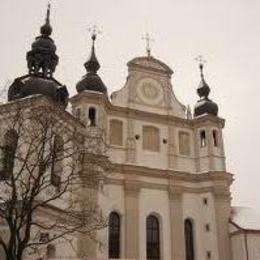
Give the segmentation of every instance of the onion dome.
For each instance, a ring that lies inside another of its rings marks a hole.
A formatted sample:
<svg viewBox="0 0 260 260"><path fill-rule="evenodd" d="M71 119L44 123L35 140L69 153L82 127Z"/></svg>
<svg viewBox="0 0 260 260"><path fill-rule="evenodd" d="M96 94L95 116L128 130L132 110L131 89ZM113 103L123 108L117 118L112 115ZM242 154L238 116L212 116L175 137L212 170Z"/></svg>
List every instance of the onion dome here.
<svg viewBox="0 0 260 260"><path fill-rule="evenodd" d="M22 98L33 95L40 94L45 95L50 97L61 105L65 108L68 102L68 97L69 95L66 87L53 78L53 74L58 64L59 58L56 54L56 46L53 40L50 36L52 32L52 28L50 24L50 3L48 6L46 18L45 23L40 29L40 36L36 37L35 41L33 42L31 50L27 54L27 63L29 74L21 77L17 78L10 87L8 93L8 100L10 101Z"/></svg>
<svg viewBox="0 0 260 260"><path fill-rule="evenodd" d="M87 71L87 74L83 76L81 80L77 83L76 88L78 93L79 93L85 90L88 90L102 93L107 95L107 89L105 85L102 80L96 72L100 69L100 65L96 57L95 52L95 48L96 32L92 33L92 45L91 54L89 59L84 65Z"/></svg>
<svg viewBox="0 0 260 260"><path fill-rule="evenodd" d="M194 116L196 117L205 114L210 114L216 116L218 115L218 105L208 98L210 92L210 88L208 84L206 82L204 78L203 69L203 64L201 63L200 62L199 66L201 74L201 81L197 89L197 92L200 98L200 100L198 100L195 106L194 112Z"/></svg>

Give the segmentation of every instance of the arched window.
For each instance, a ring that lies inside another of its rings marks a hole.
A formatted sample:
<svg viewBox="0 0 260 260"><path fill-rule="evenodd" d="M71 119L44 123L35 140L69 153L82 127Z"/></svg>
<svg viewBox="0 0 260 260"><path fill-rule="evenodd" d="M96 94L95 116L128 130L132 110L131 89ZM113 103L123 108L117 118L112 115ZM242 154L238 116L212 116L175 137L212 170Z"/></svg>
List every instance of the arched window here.
<svg viewBox="0 0 260 260"><path fill-rule="evenodd" d="M47 259L51 258L55 258L56 256L56 249L55 245L51 244L48 244L46 250L46 255Z"/></svg>
<svg viewBox="0 0 260 260"><path fill-rule="evenodd" d="M205 147L206 145L206 134L205 130L201 130L200 133L200 143L201 147Z"/></svg>
<svg viewBox="0 0 260 260"><path fill-rule="evenodd" d="M213 142L215 147L218 147L218 134L217 130L213 130L212 134L213 136Z"/></svg>
<svg viewBox="0 0 260 260"><path fill-rule="evenodd" d="M193 225L192 220L188 219L186 219L185 222L185 237L186 255L186 260L194 260L194 236Z"/></svg>
<svg viewBox="0 0 260 260"><path fill-rule="evenodd" d="M111 121L110 119L110 143L111 145L115 145L122 146L123 144L123 122L121 121L116 119L112 119Z"/></svg>
<svg viewBox="0 0 260 260"><path fill-rule="evenodd" d="M1 148L1 164L0 169L1 179L6 179L12 174L13 168L14 167L15 155L18 143L18 135L16 131L14 130L8 130L4 136L4 144Z"/></svg>
<svg viewBox="0 0 260 260"><path fill-rule="evenodd" d="M160 150L160 140L159 129L155 127L151 126L144 126L143 129L143 149L145 150L154 151L156 152Z"/></svg>
<svg viewBox="0 0 260 260"><path fill-rule="evenodd" d="M96 108L92 107L89 108L88 116L89 122L89 126L96 126Z"/></svg>
<svg viewBox="0 0 260 260"><path fill-rule="evenodd" d="M147 217L146 224L146 241L147 245L146 247L147 255L147 259L150 260L159 260L160 258L160 232L159 223L158 219L154 216L151 215Z"/></svg>
<svg viewBox="0 0 260 260"><path fill-rule="evenodd" d="M109 258L117 259L120 258L120 217L116 212L112 212L109 217Z"/></svg>
<svg viewBox="0 0 260 260"><path fill-rule="evenodd" d="M54 186L59 187L60 185L62 172L63 170L62 163L63 165L63 158L64 142L62 137L60 136L55 136L54 141L53 148L53 152L52 159L53 157L52 167L51 178L51 182Z"/></svg>

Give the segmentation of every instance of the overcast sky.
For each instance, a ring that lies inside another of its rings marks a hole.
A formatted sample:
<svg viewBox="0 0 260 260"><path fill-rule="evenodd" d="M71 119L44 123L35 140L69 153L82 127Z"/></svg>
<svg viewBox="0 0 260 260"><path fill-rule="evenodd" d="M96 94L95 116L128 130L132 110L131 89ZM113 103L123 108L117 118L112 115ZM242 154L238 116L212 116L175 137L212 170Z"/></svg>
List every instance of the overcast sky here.
<svg viewBox="0 0 260 260"><path fill-rule="evenodd" d="M58 48L57 52L60 57L60 63L54 76L68 87L71 95L75 94L75 84L85 72L83 65L89 55L91 43L88 28L94 24L101 28L102 33L97 42L97 55L101 65L100 74L110 93L122 87L127 75L126 63L131 59L145 54L145 44L142 38L146 31L150 32L155 41L152 45L152 55L169 65L175 71L172 80L173 88L179 100L185 104L189 104L193 107L197 99L196 90L199 83L199 74L197 64L194 59L198 54L202 54L207 60L205 71L206 79L211 88L211 98L218 103L220 111L219 115L227 120L224 132L228 171L234 174L235 181L232 187L233 205L251 206L260 211L260 137L260 90L260 0L118 0L54 0L51 15L51 21L54 31L52 36L56 43ZM46 11L47 0L0 0L0 90L9 81L27 73L25 55L34 39L39 34L39 28L43 23Z"/></svg>

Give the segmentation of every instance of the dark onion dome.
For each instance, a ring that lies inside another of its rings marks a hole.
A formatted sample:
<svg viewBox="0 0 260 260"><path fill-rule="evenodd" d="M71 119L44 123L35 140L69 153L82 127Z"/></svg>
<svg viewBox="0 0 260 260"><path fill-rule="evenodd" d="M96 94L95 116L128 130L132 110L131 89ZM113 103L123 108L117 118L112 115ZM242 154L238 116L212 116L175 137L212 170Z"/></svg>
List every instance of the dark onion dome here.
<svg viewBox="0 0 260 260"><path fill-rule="evenodd" d="M56 46L54 42L50 37L52 32L52 28L50 24L50 3L48 6L46 19L45 24L41 27L40 32L40 36L36 37L35 41L33 42L31 50L27 54L27 65L29 70L29 74L21 77L17 78L10 87L8 93L8 101L14 100L32 95L40 94L48 96L52 98L56 102L57 102L65 108L68 102L68 97L69 95L66 87L53 78L53 73L54 73L59 60L59 58L56 54Z"/></svg>
<svg viewBox="0 0 260 260"><path fill-rule="evenodd" d="M41 76L31 75L26 75L16 79L10 87L8 93L8 100L10 101L27 97L28 96L40 94L51 97L54 101L65 107L68 102L68 92L66 87L53 78L46 78Z"/></svg>
<svg viewBox="0 0 260 260"><path fill-rule="evenodd" d="M83 92L81 91L88 90L102 93L106 95L107 95L107 89L105 85L102 80L97 73L100 67L100 65L96 57L95 52L95 46L96 34L92 34L92 40L93 42L92 47L91 54L89 59L84 65L87 71L87 74L83 76L81 80L77 83L76 88L78 93Z"/></svg>
<svg viewBox="0 0 260 260"><path fill-rule="evenodd" d="M203 69L203 65L202 63L198 66L200 67L201 75L201 81L198 88L197 87L197 92L200 98L197 102L194 109L194 116L196 117L205 114L210 114L216 116L218 115L218 105L208 98L210 92L210 88L206 82L204 78Z"/></svg>

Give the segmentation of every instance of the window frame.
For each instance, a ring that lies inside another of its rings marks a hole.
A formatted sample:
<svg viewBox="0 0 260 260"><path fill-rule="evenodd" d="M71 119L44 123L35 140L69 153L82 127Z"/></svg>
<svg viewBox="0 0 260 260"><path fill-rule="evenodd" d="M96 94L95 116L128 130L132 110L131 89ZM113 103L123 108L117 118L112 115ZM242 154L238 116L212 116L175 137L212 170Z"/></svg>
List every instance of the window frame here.
<svg viewBox="0 0 260 260"><path fill-rule="evenodd" d="M150 214L146 219L146 258L149 260L160 260L161 258L161 236L160 231L161 233L161 227L160 222L158 217L152 214ZM149 223L149 221L153 221L153 223Z"/></svg>
<svg viewBox="0 0 260 260"><path fill-rule="evenodd" d="M115 259L120 259L121 255L121 216L116 211L112 211L109 215L108 234L108 254L110 260L110 258ZM114 222L116 221L117 223Z"/></svg>

